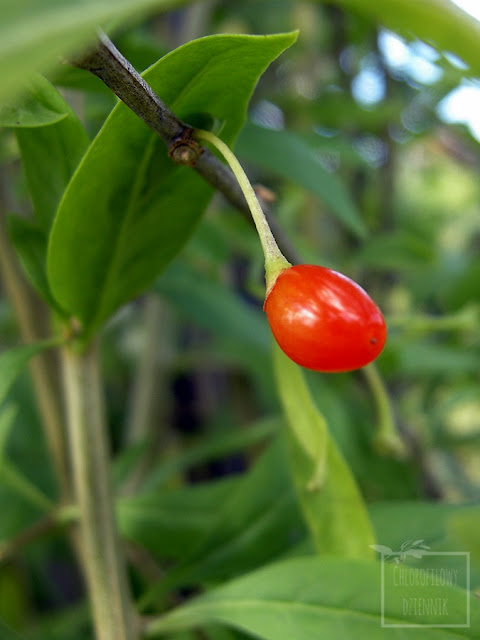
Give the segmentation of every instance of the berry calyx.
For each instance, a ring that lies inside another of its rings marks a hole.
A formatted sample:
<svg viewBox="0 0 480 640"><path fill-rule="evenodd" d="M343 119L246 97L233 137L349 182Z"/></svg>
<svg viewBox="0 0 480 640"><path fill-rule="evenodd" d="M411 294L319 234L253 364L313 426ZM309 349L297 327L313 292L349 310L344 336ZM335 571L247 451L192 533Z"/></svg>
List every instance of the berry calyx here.
<svg viewBox="0 0 480 640"><path fill-rule="evenodd" d="M273 334L280 348L296 363L306 368L329 373L351 371L362 367L373 361L383 350L387 333L385 321L380 310L363 288L344 275L324 267L312 265L297 265L285 269L279 274L265 301L264 308Z"/></svg>

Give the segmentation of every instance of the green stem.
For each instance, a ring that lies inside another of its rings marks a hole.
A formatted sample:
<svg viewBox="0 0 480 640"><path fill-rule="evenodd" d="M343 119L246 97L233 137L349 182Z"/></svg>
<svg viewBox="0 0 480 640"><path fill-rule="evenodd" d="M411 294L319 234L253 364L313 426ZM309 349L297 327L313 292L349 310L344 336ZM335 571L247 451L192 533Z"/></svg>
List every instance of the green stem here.
<svg viewBox="0 0 480 640"><path fill-rule="evenodd" d="M267 295L273 286L277 277L282 271L291 266L280 250L275 239L253 188L248 178L236 157L227 145L220 139L210 132L201 130L196 130L195 135L197 139L204 140L213 145L223 156L233 172L244 195L248 205L260 239L265 258L266 283L267 287Z"/></svg>
<svg viewBox="0 0 480 640"><path fill-rule="evenodd" d="M79 508L79 530L84 571L92 608L97 640L138 640L137 621L127 582L125 561L122 554L115 520L113 492L111 486L109 470L110 465L98 357L95 347L90 347L87 351L80 353L68 348L62 350L68 423L70 452L72 461L75 497Z"/></svg>
<svg viewBox="0 0 480 640"><path fill-rule="evenodd" d="M5 169L0 174L0 273L5 289L17 316L22 339L26 344L43 340L50 330L45 306L28 284L22 274L17 258L9 240L6 219L6 212L15 208L10 200L9 181ZM62 498L67 501L70 497L70 483L63 426L63 420L56 354L44 352L37 355L29 364L35 389L35 399L38 406L49 452L59 485Z"/></svg>
<svg viewBox="0 0 480 640"><path fill-rule="evenodd" d="M378 453L385 455L392 455L401 459L406 457L407 451L404 443L396 429L394 415L388 394L382 379L375 364L372 363L361 370L367 381L374 397L377 408L378 416L378 425L373 444Z"/></svg>

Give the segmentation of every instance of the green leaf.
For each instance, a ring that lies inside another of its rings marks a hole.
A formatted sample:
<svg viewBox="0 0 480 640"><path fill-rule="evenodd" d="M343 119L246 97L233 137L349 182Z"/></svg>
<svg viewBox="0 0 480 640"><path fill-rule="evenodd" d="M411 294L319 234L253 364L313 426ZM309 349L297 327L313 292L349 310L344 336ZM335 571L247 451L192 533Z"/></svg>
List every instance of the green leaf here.
<svg viewBox="0 0 480 640"><path fill-rule="evenodd" d="M30 359L39 352L45 349L53 346L53 341L45 341L14 348L5 352L0 355L0 405L4 400L13 383L20 374Z"/></svg>
<svg viewBox="0 0 480 640"><path fill-rule="evenodd" d="M275 434L279 427L279 418L267 418L243 429L217 433L216 432L203 437L201 441L174 458L166 461L148 475L142 486L149 491L162 485L176 473L183 472L191 466L207 463L219 458L224 457L253 446L257 446L263 441Z"/></svg>
<svg viewBox="0 0 480 640"><path fill-rule="evenodd" d="M51 126L20 127L16 132L28 185L33 202L35 215L43 230L49 231L60 200L68 183L89 143L88 137L81 123L70 107L50 83L43 79L42 87L37 92L36 99L40 104L48 98L52 100L55 95L55 102L65 115L62 120L52 123L42 123Z"/></svg>
<svg viewBox="0 0 480 640"><path fill-rule="evenodd" d="M276 131L248 123L243 129L239 137L236 147L238 155L289 180L295 181L319 197L348 229L363 238L366 234L366 228L346 188L335 174L327 172L321 164L317 154L301 137L288 130Z"/></svg>
<svg viewBox="0 0 480 640"><path fill-rule="evenodd" d="M23 267L31 283L37 291L51 307L61 314L63 313L53 296L46 275L46 261L47 239L45 232L41 229L33 222L19 216L11 215L8 219L8 229L11 240L18 254Z"/></svg>
<svg viewBox="0 0 480 640"><path fill-rule="evenodd" d="M30 627L27 637L16 638L16 640L51 640L77 640L80 638L91 640L91 636L86 635L85 630L89 628L90 620L90 609L87 602L81 599L78 603L64 607L61 610L49 611L41 616L37 616L35 620L35 624Z"/></svg>
<svg viewBox="0 0 480 640"><path fill-rule="evenodd" d="M443 278L443 286L445 290L442 294L442 299L445 299L449 307L455 309L459 309L465 305L472 301L478 301L478 283L480 280L480 257L475 256L464 265L458 273L448 272L447 277Z"/></svg>
<svg viewBox="0 0 480 640"><path fill-rule="evenodd" d="M251 636L243 634L236 630L230 629L224 626L216 625L211 625L201 630L205 633L206 640L250 640Z"/></svg>
<svg viewBox="0 0 480 640"><path fill-rule="evenodd" d="M372 504L369 508L370 515L375 528L378 541L394 550L398 550L405 541L422 537L430 547L445 540L448 518L456 513L470 513L470 508L463 505L421 501L393 501L391 502L380 502Z"/></svg>
<svg viewBox="0 0 480 640"><path fill-rule="evenodd" d="M411 232L399 231L393 233L377 235L369 240L357 254L359 261L364 265L385 269L397 269L409 273L415 273L424 266L432 263L435 258L435 250L432 246L431 241L420 237Z"/></svg>
<svg viewBox="0 0 480 640"><path fill-rule="evenodd" d="M0 22L0 67L2 71L2 81L0 85L0 101L20 90L26 79L36 70L49 69L56 65L67 55L79 51L95 39L97 26L111 20L139 19L147 10L163 11L187 4L187 0L100 0L22 0L2 0L2 18Z"/></svg>
<svg viewBox="0 0 480 640"><path fill-rule="evenodd" d="M190 552L185 545L183 552L184 562L163 581L151 589L141 601L140 606L144 607L174 585L187 585L237 574L254 568L288 551L294 541L302 538L305 534L295 495L287 469L287 461L282 443L278 441L273 443L252 468L233 488L223 501L216 503L217 514L207 535L194 545Z"/></svg>
<svg viewBox="0 0 480 640"><path fill-rule="evenodd" d="M7 487L12 491L38 509L47 513L51 513L56 506L54 502L48 497L25 475L23 471L14 464L6 460L3 460L0 469L0 481L3 486Z"/></svg>
<svg viewBox="0 0 480 640"><path fill-rule="evenodd" d="M15 631L7 624L0 618L0 631L2 640L24 640L26 639ZM2 594L3 596L3 591Z"/></svg>
<svg viewBox="0 0 480 640"><path fill-rule="evenodd" d="M342 5L346 8L353 9L373 20L409 38L415 36L444 51L455 54L467 64L475 75L480 75L480 23L449 0L395 0L388 2L378 2L378 0L338 0L338 4Z"/></svg>
<svg viewBox="0 0 480 640"><path fill-rule="evenodd" d="M460 542L463 548L468 550L471 555L471 561L480 567L480 542L478 534L480 519L480 512L479 508L473 508L456 511L450 516L447 523L447 530L453 540Z"/></svg>
<svg viewBox="0 0 480 640"><path fill-rule="evenodd" d="M358 640L383 640L390 632L382 627L381 606L381 585L380 564L356 559L305 557L280 562L240 578L190 602L153 622L147 627L146 638L154 638L166 632L200 626L213 622L222 623L244 631L264 640L320 640L338 638L354 638ZM394 579L397 568L388 564L384 566L385 588L396 597L385 597L384 623L401 625L390 634L397 640L454 640L463 638L480 639L480 604L459 588L426 586L416 589L416 593L426 600L441 596L447 599L449 620L466 620L466 599L471 601L471 626L460 628L430 628L412 629L410 625L417 623L423 625L447 622L447 618L432 614L419 617L402 609L403 598L414 595L415 591L412 587L395 586ZM421 576L412 569L415 578Z"/></svg>
<svg viewBox="0 0 480 640"><path fill-rule="evenodd" d="M32 121L28 127L26 122L22 128L18 128L16 132L28 185L34 206L37 224L23 218L13 216L9 217L9 233L28 277L35 288L51 307L62 313L51 292L46 273L47 235L63 192L88 145L88 137L82 125L70 107L48 81L39 76L35 92L29 98L27 104L36 106L40 110L44 104L51 104L64 115L60 120L52 121L44 120Z"/></svg>
<svg viewBox="0 0 480 640"><path fill-rule="evenodd" d="M0 411L0 466L5 457L5 452L7 444L8 439L17 413L17 407L10 405L5 406L7 407L2 407Z"/></svg>
<svg viewBox="0 0 480 640"><path fill-rule="evenodd" d="M470 348L452 346L416 341L402 346L398 354L398 372L414 377L436 374L448 376L464 375L468 372L474 373L478 371L478 353Z"/></svg>
<svg viewBox="0 0 480 640"><path fill-rule="evenodd" d="M234 478L204 484L184 489L174 490L154 491L118 500L117 507L117 516L121 533L126 538L135 542L162 559L171 558L182 559L192 542L204 538L208 534L217 515L219 504L224 504L229 498L238 480Z"/></svg>
<svg viewBox="0 0 480 640"><path fill-rule="evenodd" d="M25 588L20 572L14 563L2 562L2 570L0 573L0 591L1 595L0 602L0 634L3 640L9 640L13 638L16 640L24 640L18 634L9 635L9 624L15 629L21 629L23 626L23 622L29 615L30 608L28 595Z"/></svg>
<svg viewBox="0 0 480 640"><path fill-rule="evenodd" d="M274 442L235 489L220 511L207 538L196 547L188 562L191 568L191 578L203 580L231 575L254 568L288 550L295 539L301 537L304 532L294 493L286 466L286 459L280 442Z"/></svg>
<svg viewBox="0 0 480 640"><path fill-rule="evenodd" d="M182 247L192 232L212 194L212 189L196 174L187 167L180 167L172 163L160 138L123 104L118 104L90 147L73 178L60 205L52 232L48 258L48 274L53 293L61 305L80 318L90 332L123 303L145 289ZM144 74L144 78L180 118L192 113L210 112L213 117L226 122L221 135L231 145L243 122L248 101L258 79L269 63L295 41L296 33L270 36L212 36L188 43L163 58Z"/></svg>
<svg viewBox="0 0 480 640"><path fill-rule="evenodd" d="M165 271L155 285L155 290L184 315L201 326L214 332L218 336L264 351L268 351L270 344L270 334L265 316L241 299L231 290L212 279L208 279L184 264L173 264Z"/></svg>
<svg viewBox="0 0 480 640"><path fill-rule="evenodd" d="M362 498L350 469L329 433L325 419L314 405L300 368L294 363L275 345L274 363L278 389L289 428L288 435L289 452L293 475L299 498L317 552L325 554L329 553L353 557L367 557L371 555L369 545L374 543L374 533Z"/></svg>
<svg viewBox="0 0 480 640"><path fill-rule="evenodd" d="M0 127L12 127L16 128L31 127L40 127L58 122L66 118L70 110L68 106L53 86L42 76L36 74L30 81L24 92L4 104L0 104Z"/></svg>
<svg viewBox="0 0 480 640"><path fill-rule="evenodd" d="M195 631L190 632L186 631L184 632L177 633L168 636L167 640L198 640L195 636Z"/></svg>

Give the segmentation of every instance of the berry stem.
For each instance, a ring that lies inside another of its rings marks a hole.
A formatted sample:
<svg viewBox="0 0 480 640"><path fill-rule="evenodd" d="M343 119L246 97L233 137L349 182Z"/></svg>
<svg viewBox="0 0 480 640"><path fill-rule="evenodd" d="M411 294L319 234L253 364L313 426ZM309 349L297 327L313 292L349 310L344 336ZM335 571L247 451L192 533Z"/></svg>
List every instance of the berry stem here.
<svg viewBox="0 0 480 640"><path fill-rule="evenodd" d="M404 459L407 455L407 449L396 428L393 411L387 391L381 376L376 366L372 363L363 368L362 370L373 394L378 414L378 423L376 433L374 437L373 444L374 448L382 455L391 455L400 459Z"/></svg>
<svg viewBox="0 0 480 640"><path fill-rule="evenodd" d="M195 135L197 139L204 140L208 142L220 152L227 162L235 176L244 195L248 205L259 236L265 258L265 264L267 295L272 288L279 274L291 265L281 252L273 235L254 190L248 178L238 160L228 146L220 139L211 132L202 130L196 130Z"/></svg>

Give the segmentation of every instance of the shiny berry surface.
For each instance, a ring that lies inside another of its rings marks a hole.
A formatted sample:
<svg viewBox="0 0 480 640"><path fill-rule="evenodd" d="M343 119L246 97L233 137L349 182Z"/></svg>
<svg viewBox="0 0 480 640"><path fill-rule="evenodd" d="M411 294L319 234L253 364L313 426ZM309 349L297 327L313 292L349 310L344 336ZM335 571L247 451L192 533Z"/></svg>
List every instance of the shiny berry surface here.
<svg viewBox="0 0 480 640"><path fill-rule="evenodd" d="M281 348L294 362L308 369L325 372L343 372L358 369L373 361L381 352L385 344L387 332L384 318L380 310L367 293L356 283L344 275L321 266L309 265L295 265L281 272L267 298L264 307L273 335Z"/></svg>

